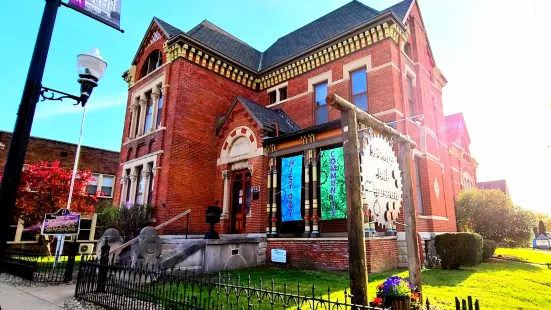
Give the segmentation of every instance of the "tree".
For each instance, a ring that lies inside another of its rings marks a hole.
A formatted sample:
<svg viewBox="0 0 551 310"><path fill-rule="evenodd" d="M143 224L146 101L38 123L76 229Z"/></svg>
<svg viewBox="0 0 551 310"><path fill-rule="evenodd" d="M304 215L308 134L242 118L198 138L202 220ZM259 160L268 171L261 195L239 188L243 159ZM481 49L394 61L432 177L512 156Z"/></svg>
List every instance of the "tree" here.
<svg viewBox="0 0 551 310"><path fill-rule="evenodd" d="M510 199L500 190L492 189L486 190L476 189L462 192L458 195L455 204L457 223L459 230L464 231L472 231L480 234L485 239L489 239L498 242L507 241L512 242L516 245L526 244L531 238L531 231L536 222L536 215L532 212L513 205Z"/></svg>
<svg viewBox="0 0 551 310"><path fill-rule="evenodd" d="M22 172L16 200L16 206L14 214L14 221L20 219L24 221L25 225L37 230L38 231L46 213L54 213L63 208L67 207L72 171L61 167L59 161L51 163L47 162L43 162L27 165ZM92 174L88 171L84 171L78 170L75 181L71 204L71 211L83 214L89 214L94 212L94 203L97 202L97 194L90 195L85 192L85 188L88 183L93 180Z"/></svg>
<svg viewBox="0 0 551 310"><path fill-rule="evenodd" d="M546 233L546 228L544 223L543 220L540 219L538 226L539 228L539 235L544 235L545 237Z"/></svg>

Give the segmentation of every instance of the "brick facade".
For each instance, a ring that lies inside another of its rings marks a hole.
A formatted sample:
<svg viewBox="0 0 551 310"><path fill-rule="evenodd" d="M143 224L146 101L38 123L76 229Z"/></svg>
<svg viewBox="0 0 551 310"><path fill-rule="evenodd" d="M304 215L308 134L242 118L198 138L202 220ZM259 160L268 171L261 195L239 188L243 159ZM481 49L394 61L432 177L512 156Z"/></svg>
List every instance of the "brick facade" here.
<svg viewBox="0 0 551 310"><path fill-rule="evenodd" d="M260 187L257 199L253 199L243 233L264 233L266 228L268 195L267 186L268 162L273 153L313 142L295 141L278 144L271 150L262 142L279 134L270 123L264 124L240 104L233 105L238 95L267 108L281 110L302 129L316 126L316 109L314 84L328 82L328 93L334 93L348 100L353 101L350 73L359 69L367 71L368 112L385 122L398 121L396 129L412 138L418 145L412 153L419 163L420 189L416 185L415 175L412 175L419 233L456 232L454 202L455 195L462 189L462 175L466 170L476 179L476 163L469 155L468 145L457 142L457 135L450 136L449 123L443 112L442 88L447 82L435 63L416 1L403 1L412 4L408 14L401 23L407 31L407 52L402 44L405 37L383 36L382 28L377 40L361 45L357 36L340 53L308 62L308 68L280 78L286 64L269 71L255 73L217 51L197 45L183 33L171 34L155 18L148 30L129 71L124 76L129 83L128 106L117 175L128 182L116 186L115 202L123 204L135 198L127 196L123 189L135 188L136 175L128 176L127 171L134 175L151 160L154 167L152 171L151 203L156 206L155 217L159 224L188 209L190 210L190 233L204 233L207 229L204 218L205 208L218 200L225 213L217 229L225 233L232 233L232 199L231 195L232 171L247 169L251 175L251 186ZM315 267L314 253L336 260L345 256L346 241L309 241L282 243L290 250L290 260L300 265ZM139 137L132 137L133 109L148 96L150 87L161 87L163 100L160 127ZM393 267L398 255L395 239L367 240L369 247L373 249L370 268L377 270ZM233 148L231 136L241 131L251 133L250 147L256 151L232 159L223 154ZM139 74L145 59L154 51L162 51L163 66L143 77ZM345 219L321 222L321 233L346 233ZM270 104L268 91L286 86L286 99ZM183 233L185 224L181 221L168 226L161 232L167 234ZM408 79L412 80L413 111L411 111L406 84ZM328 108L328 121L339 119L340 113L332 108ZM468 136L464 122L457 130L460 137ZM422 193L422 212L418 212L417 189ZM327 132L316 133L320 139L335 138ZM419 123L407 117L423 114L425 118ZM343 263L337 263L335 269L346 268L347 259L343 257ZM154 33L162 33L157 41L151 41ZM269 77L268 87L262 83L264 77ZM457 158L456 146L464 153ZM269 241L272 247L280 246L274 241ZM397 222L403 223L403 212ZM304 221L296 227L304 229ZM189 44L177 43L178 39ZM313 55L321 55L321 49ZM123 184L135 184L131 188Z"/></svg>
<svg viewBox="0 0 551 310"><path fill-rule="evenodd" d="M69 143L36 137L30 137L28 145L25 160L25 164L37 163L42 161L46 161L50 162L59 161L64 168L72 170L74 162L77 145ZM84 146L82 146L80 151L79 170L89 170L94 173L109 175L116 175L120 153L112 151ZM12 134L10 132L0 131L0 163L5 163ZM109 198L100 198L102 199L109 200Z"/></svg>
<svg viewBox="0 0 551 310"><path fill-rule="evenodd" d="M290 240L284 239L269 239L267 250L267 262L271 262L271 249L286 249L287 261L286 265L297 268L331 270L347 270L349 262L348 259L348 241L344 238L334 238L330 239L294 239ZM376 272L398 268L398 254L396 241L396 237L388 237L383 239L366 239L366 244L367 266L369 272ZM274 266L278 263L270 263Z"/></svg>

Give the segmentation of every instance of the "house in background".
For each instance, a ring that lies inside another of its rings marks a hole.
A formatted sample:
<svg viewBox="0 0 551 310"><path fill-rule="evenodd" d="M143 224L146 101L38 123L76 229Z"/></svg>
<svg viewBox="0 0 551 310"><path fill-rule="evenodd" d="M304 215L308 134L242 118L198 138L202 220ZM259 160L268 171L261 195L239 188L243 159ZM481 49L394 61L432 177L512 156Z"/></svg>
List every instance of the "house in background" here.
<svg viewBox="0 0 551 310"><path fill-rule="evenodd" d="M80 154L79 167L80 170L89 170L92 172L94 179L89 185L86 190L90 193L102 192L102 198L97 198L105 202L113 202L114 187L116 183L116 175L119 157L119 153L113 151L84 146L82 146ZM25 164L37 163L42 161L46 161L50 162L59 161L64 168L72 170L74 162L77 145L60 141L36 137L30 137L25 160ZM80 232L77 238L77 242L95 241L96 214L87 217L83 217L81 221ZM11 226L10 237L11 243L36 243L36 232L26 232L21 221ZM0 164L3 164L6 160L12 132L0 131Z"/></svg>
<svg viewBox="0 0 551 310"><path fill-rule="evenodd" d="M510 193L508 189L507 183L505 179L500 180L479 182L478 183L478 188L483 189L498 189L502 191L506 196L510 198Z"/></svg>
<svg viewBox="0 0 551 310"><path fill-rule="evenodd" d="M322 195L320 185L327 181L321 156L324 152L342 148L340 113L325 104L326 94L335 93L384 122L394 122L398 131L411 137L418 145L413 151L412 177L418 229L423 240L430 242L436 234L456 231L454 197L463 188L476 184L476 164L469 151L470 141L462 115L447 117L443 113L442 90L447 81L436 63L417 0L405 0L384 10L376 10L358 1L353 1L278 39L265 51L260 51L206 20L185 32L154 16L124 78L128 84L128 99L118 173L122 183L115 188L115 202L121 205L146 203L159 206L153 214L159 224L190 208L190 232L203 233L208 229L204 217L206 206L220 200L223 212L219 230L227 234L267 236L268 260L270 249L286 249L289 264L299 267L334 269L348 269L346 218L323 218L320 209L329 198ZM366 241L369 270L375 271L407 265L404 227L397 224L397 236L386 236L382 229ZM299 209L290 221L283 219L281 193L283 162L295 157L302 176L299 204L291 206ZM174 223L161 230L162 234L173 235L186 231L182 223ZM396 222L404 223L403 214Z"/></svg>

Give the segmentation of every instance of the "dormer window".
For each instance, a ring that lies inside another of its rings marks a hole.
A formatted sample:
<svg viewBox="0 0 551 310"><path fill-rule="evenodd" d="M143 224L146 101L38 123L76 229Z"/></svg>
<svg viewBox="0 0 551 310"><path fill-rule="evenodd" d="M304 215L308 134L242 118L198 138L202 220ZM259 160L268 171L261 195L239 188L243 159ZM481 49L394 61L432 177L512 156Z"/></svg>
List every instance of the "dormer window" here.
<svg viewBox="0 0 551 310"><path fill-rule="evenodd" d="M140 79L144 77L158 68L162 65L162 55L160 51L159 50L155 50L150 54L144 62L142 67Z"/></svg>

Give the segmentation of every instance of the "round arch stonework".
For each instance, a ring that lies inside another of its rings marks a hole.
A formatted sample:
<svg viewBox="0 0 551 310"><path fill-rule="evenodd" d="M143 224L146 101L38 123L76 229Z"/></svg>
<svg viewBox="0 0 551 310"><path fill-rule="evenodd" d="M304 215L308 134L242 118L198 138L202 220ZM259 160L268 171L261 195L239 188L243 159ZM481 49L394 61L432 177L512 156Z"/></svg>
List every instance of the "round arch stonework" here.
<svg viewBox="0 0 551 310"><path fill-rule="evenodd" d="M263 153L263 148L257 146L257 137L251 129L245 126L241 126L232 130L226 137L221 149L219 158L217 160L218 165L241 161L250 158L262 155Z"/></svg>

